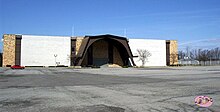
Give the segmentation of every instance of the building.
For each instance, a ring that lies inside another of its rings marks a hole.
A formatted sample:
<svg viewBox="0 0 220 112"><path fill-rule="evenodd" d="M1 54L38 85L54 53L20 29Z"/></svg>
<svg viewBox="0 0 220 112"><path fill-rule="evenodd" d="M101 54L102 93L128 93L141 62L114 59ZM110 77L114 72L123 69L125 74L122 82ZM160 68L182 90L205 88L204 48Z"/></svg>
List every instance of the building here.
<svg viewBox="0 0 220 112"><path fill-rule="evenodd" d="M75 37L53 36L46 36L24 35L7 34L3 36L3 66L19 65L26 66L101 66L105 64L113 64L121 66L141 66L141 63L138 58L137 49L145 49L149 51L151 55L144 66L164 66L172 64L176 64L176 62L170 62L171 58L171 52L177 52L177 41L171 41L161 40L139 39L128 39L124 37L109 35L88 36L80 37Z"/></svg>

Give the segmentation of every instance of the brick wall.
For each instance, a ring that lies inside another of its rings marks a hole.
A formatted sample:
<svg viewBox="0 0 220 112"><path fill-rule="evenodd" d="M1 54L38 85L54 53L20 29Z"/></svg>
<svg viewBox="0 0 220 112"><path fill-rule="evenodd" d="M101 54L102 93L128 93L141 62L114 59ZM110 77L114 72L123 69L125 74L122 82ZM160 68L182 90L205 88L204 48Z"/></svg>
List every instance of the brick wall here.
<svg viewBox="0 0 220 112"><path fill-rule="evenodd" d="M6 34L8 35L4 35L3 38L4 39L3 42L3 67L4 67L8 65L15 65L15 47L16 35Z"/></svg>
<svg viewBox="0 0 220 112"><path fill-rule="evenodd" d="M170 44L169 43L169 48L170 54L169 52L170 61L170 65L177 65L178 63L178 45L176 40L169 40Z"/></svg>
<svg viewBox="0 0 220 112"><path fill-rule="evenodd" d="M76 56L79 50L81 45L84 38L85 37L76 37Z"/></svg>

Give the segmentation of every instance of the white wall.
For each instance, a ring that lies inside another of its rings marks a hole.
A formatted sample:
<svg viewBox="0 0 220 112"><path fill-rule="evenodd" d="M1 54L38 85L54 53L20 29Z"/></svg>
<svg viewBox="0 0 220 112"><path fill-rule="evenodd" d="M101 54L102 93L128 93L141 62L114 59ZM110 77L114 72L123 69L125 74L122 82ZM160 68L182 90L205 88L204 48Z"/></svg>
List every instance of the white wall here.
<svg viewBox="0 0 220 112"><path fill-rule="evenodd" d="M56 61L61 63L59 64L61 65L70 66L70 57L69 59L70 53L70 37L66 37L50 36L38 36L26 35L22 35L21 48L21 65L26 66L55 66L55 59L54 54L57 54Z"/></svg>
<svg viewBox="0 0 220 112"><path fill-rule="evenodd" d="M151 54L150 58L149 56L148 59L148 60L145 65L146 66L166 66L166 41L164 40L160 40L144 39L129 39L129 45L134 56L138 56L138 54L137 53L137 49L144 49L148 50ZM136 58L134 58L135 63L137 66L141 66L142 64L142 62L137 60L139 60L139 58L138 57Z"/></svg>

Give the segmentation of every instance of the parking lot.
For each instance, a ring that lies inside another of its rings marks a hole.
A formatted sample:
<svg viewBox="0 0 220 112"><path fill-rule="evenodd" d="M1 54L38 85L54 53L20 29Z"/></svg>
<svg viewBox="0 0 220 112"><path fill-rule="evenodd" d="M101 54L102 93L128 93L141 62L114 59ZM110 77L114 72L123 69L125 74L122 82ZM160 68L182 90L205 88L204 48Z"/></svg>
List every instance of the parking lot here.
<svg viewBox="0 0 220 112"><path fill-rule="evenodd" d="M0 112L198 112L220 112L220 66L207 66L205 67L167 67L133 68L110 68L88 69L57 68L27 68L23 70L14 70L7 68L0 68ZM211 97L213 100L213 105L207 108L197 106L194 102L195 96L205 95Z"/></svg>

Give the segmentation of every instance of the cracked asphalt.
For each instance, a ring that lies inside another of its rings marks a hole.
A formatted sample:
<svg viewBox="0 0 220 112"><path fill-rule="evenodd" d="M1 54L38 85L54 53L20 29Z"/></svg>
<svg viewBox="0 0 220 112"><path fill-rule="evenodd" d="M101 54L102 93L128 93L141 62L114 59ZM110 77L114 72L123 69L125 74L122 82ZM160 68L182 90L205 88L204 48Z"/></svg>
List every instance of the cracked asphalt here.
<svg viewBox="0 0 220 112"><path fill-rule="evenodd" d="M111 68L89 69L56 68L27 68L23 70L12 70L8 68L0 68L0 112L220 112L220 66L208 66L204 67L167 67L133 68ZM213 100L213 105L207 108L197 106L194 102L195 97L201 95L210 96Z"/></svg>

